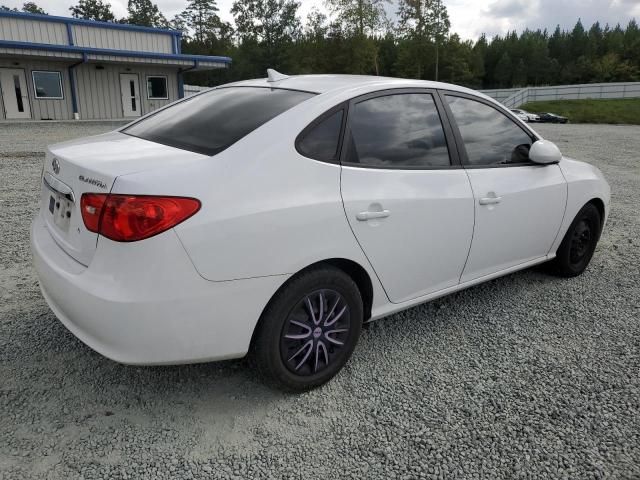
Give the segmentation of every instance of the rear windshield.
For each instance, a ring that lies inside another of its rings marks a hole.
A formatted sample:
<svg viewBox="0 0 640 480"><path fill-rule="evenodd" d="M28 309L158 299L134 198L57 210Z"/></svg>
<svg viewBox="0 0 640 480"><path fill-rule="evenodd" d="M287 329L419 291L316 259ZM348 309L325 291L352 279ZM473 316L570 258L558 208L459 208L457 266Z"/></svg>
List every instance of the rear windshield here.
<svg viewBox="0 0 640 480"><path fill-rule="evenodd" d="M315 95L314 93L290 90L253 87L230 87L217 89L193 97L169 107L126 128L123 133L154 142L207 155L214 155L222 151L254 130L280 114Z"/></svg>

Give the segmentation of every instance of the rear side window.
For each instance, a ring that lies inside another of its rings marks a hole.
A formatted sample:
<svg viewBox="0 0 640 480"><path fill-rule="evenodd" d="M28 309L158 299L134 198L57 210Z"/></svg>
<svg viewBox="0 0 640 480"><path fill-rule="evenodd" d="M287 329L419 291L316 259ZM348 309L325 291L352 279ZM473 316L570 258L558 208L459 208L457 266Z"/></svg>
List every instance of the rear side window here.
<svg viewBox="0 0 640 480"><path fill-rule="evenodd" d="M455 119L464 143L468 159L468 163L475 166L492 165L520 164L529 162L529 150L533 142L531 137L521 128L505 115L494 108L477 101L465 98L446 95L447 101Z"/></svg>
<svg viewBox="0 0 640 480"><path fill-rule="evenodd" d="M350 121L351 139L346 162L367 166L400 168L414 168L443 167L451 165L443 127L432 95L427 93L397 94L376 97L357 103L350 111Z"/></svg>
<svg viewBox="0 0 640 480"><path fill-rule="evenodd" d="M301 135L297 144L298 151L304 156L318 160L325 161L334 161L337 157L344 112L342 109L332 114L321 120Z"/></svg>
<svg viewBox="0 0 640 480"><path fill-rule="evenodd" d="M216 89L176 104L140 121L125 129L123 133L154 142L207 155L214 155L224 150L260 126L289 109L314 96L313 93L289 90L252 87L232 87Z"/></svg>

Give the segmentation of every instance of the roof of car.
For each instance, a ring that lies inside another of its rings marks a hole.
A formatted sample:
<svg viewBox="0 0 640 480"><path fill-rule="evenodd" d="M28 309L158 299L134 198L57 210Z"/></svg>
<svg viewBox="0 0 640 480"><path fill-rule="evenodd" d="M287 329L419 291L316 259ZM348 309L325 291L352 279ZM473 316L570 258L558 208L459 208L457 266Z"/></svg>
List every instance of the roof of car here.
<svg viewBox="0 0 640 480"><path fill-rule="evenodd" d="M307 91L321 94L327 92L365 86L377 87L381 89L388 88L421 88L444 89L484 96L478 92L456 85L430 81L373 76L355 75L301 75L292 76L276 81L270 81L266 78L242 81L230 84L236 86L248 86L278 88Z"/></svg>

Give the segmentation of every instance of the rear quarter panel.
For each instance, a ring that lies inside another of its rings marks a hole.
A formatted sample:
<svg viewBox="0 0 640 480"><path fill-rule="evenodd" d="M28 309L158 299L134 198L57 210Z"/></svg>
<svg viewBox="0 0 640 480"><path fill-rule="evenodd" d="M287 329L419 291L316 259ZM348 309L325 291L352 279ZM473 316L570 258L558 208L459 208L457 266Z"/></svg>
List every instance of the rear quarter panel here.
<svg viewBox="0 0 640 480"><path fill-rule="evenodd" d="M172 166L119 177L114 186L114 193L181 195L198 198L203 203L200 211L175 229L197 271L207 280L223 281L280 275L293 274L316 262L332 258L345 258L360 264L368 272L374 286L374 298L386 302L386 297L373 271L354 237L346 219L340 193L340 166L308 159L297 152L294 145L296 136L307 124L340 100L326 100L320 96L305 102L306 108L295 107L259 128L218 155L188 164L187 168Z"/></svg>

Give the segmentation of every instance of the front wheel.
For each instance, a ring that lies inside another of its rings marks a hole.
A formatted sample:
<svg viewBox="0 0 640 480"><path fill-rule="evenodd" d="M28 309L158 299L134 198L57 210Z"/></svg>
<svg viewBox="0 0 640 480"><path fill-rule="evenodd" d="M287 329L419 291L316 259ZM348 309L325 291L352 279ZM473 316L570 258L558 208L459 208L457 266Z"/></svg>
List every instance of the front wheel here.
<svg viewBox="0 0 640 480"><path fill-rule="evenodd" d="M353 352L361 331L363 320L363 304L358 287L346 273L332 266L323 266L302 273L291 280L274 296L259 321L252 348L257 368L269 383L282 390L300 392L320 386L329 380L341 370Z"/></svg>
<svg viewBox="0 0 640 480"><path fill-rule="evenodd" d="M574 277L582 274L589 264L594 252L601 233L601 216L599 211L593 204L589 203L582 208L577 215L568 230L557 252L556 257L551 263L552 271L561 277Z"/></svg>

